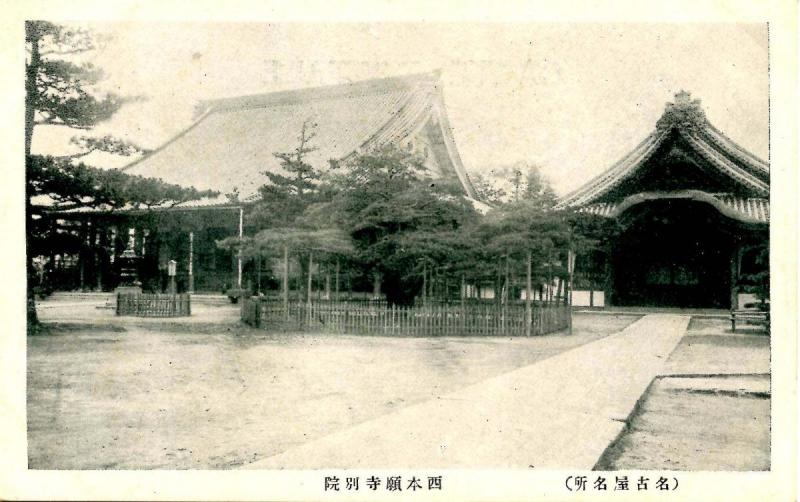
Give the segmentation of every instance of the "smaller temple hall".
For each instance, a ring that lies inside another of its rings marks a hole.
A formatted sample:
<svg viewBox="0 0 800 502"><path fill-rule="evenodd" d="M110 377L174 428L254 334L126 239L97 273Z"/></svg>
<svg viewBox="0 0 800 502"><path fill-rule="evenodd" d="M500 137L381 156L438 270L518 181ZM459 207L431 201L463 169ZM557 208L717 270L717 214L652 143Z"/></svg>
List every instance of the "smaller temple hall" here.
<svg viewBox="0 0 800 502"><path fill-rule="evenodd" d="M636 148L604 172L559 201L558 209L570 208L617 220L619 230L609 251L591 253L577 257L573 303L586 305L653 306L697 308L739 308L745 302L752 301L752 277L769 266L764 258L769 247L769 164L736 144L707 120L700 101L682 91L669 103L654 129Z"/></svg>

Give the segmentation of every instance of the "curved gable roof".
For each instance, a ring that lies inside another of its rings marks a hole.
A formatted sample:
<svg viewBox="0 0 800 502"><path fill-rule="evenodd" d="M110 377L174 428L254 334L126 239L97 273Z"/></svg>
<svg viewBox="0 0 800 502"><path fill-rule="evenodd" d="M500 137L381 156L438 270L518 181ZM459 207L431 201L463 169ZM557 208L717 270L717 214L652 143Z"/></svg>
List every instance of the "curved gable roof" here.
<svg viewBox="0 0 800 502"><path fill-rule="evenodd" d="M731 140L709 122L701 109L699 100L691 100L689 93L682 91L676 95L675 103L668 103L665 112L659 120L654 131L633 150L604 172L590 180L582 186L561 198L556 207L561 209L569 207L578 208L594 204L639 170L675 129L714 169L743 187L755 197L769 197L769 165Z"/></svg>

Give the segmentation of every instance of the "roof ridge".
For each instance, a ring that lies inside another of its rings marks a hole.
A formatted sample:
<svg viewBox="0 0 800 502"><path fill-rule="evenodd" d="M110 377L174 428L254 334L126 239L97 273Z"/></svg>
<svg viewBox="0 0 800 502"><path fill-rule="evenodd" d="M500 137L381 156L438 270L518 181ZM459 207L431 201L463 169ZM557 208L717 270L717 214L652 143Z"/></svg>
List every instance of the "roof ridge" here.
<svg viewBox="0 0 800 502"><path fill-rule="evenodd" d="M572 206L588 196L594 197L598 192L604 192L607 184L625 173L631 166L626 164L659 142L666 133L654 130L636 145L633 149L629 151L612 164L609 168L591 178L582 185L561 197L555 207L562 208Z"/></svg>
<svg viewBox="0 0 800 502"><path fill-rule="evenodd" d="M698 99L691 100L691 94L685 91L676 92L674 103L667 103L664 111L656 123L654 131L632 150L608 168L570 192L559 198L556 208L564 208L589 204L618 185L621 180L628 176L645 162L654 151L643 148L649 144L648 148L660 145L661 141L674 131L687 139L692 146L716 168L756 192L769 192L769 164L739 145L714 126L707 118Z"/></svg>
<svg viewBox="0 0 800 502"><path fill-rule="evenodd" d="M712 134L716 134L719 138L728 143L728 145L719 145L725 150L729 149L734 151L728 152L742 160L749 163L761 171L769 174L769 161L762 159L739 144L707 120L706 123L707 129L711 131Z"/></svg>
<svg viewBox="0 0 800 502"><path fill-rule="evenodd" d="M426 83L433 85L439 84L441 69L431 71L397 76L370 79L343 83L284 90L271 92L229 97L201 101L198 106L198 110L207 110L211 112L219 112L296 103L306 101L335 98L355 94L370 94L412 89Z"/></svg>
<svg viewBox="0 0 800 502"><path fill-rule="evenodd" d="M769 193L769 184L746 170L738 166L713 149L703 138L696 134L686 133L680 132L690 143L697 148L699 153L720 170L726 173L743 184L749 185L752 190Z"/></svg>

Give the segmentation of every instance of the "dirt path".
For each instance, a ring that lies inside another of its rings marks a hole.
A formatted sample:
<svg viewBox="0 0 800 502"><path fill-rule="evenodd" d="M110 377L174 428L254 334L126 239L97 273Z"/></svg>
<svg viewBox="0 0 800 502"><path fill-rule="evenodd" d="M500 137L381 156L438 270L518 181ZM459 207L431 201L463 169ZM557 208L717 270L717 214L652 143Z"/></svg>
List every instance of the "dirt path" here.
<svg viewBox="0 0 800 502"><path fill-rule="evenodd" d="M387 468L391 467L406 468L591 469L609 444L620 434L625 419L684 334L689 320L687 316L664 314L645 315L618 333L509 372L334 433L251 465L257 469Z"/></svg>
<svg viewBox="0 0 800 502"><path fill-rule="evenodd" d="M527 338L407 338L274 334L250 330L195 334L185 330L171 333L133 326L116 329L86 326L28 338L28 417L29 467L36 469L150 469L227 468L247 464L350 426L538 361L616 332L635 320L636 316L576 316L575 334ZM50 320L59 321L53 311Z"/></svg>

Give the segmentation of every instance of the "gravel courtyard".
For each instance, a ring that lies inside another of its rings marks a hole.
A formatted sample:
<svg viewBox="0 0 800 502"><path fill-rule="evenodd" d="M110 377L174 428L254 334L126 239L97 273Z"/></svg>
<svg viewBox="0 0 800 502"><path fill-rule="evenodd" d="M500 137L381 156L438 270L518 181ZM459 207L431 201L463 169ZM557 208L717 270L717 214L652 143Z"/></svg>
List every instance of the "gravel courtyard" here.
<svg viewBox="0 0 800 502"><path fill-rule="evenodd" d="M145 326L99 326L63 325L28 338L28 419L29 467L33 469L223 469L244 465L330 433L532 363L621 330L639 317L630 315L576 314L573 335L558 334L531 338L405 338L269 333L237 327L199 334L191 329L158 330Z"/></svg>

